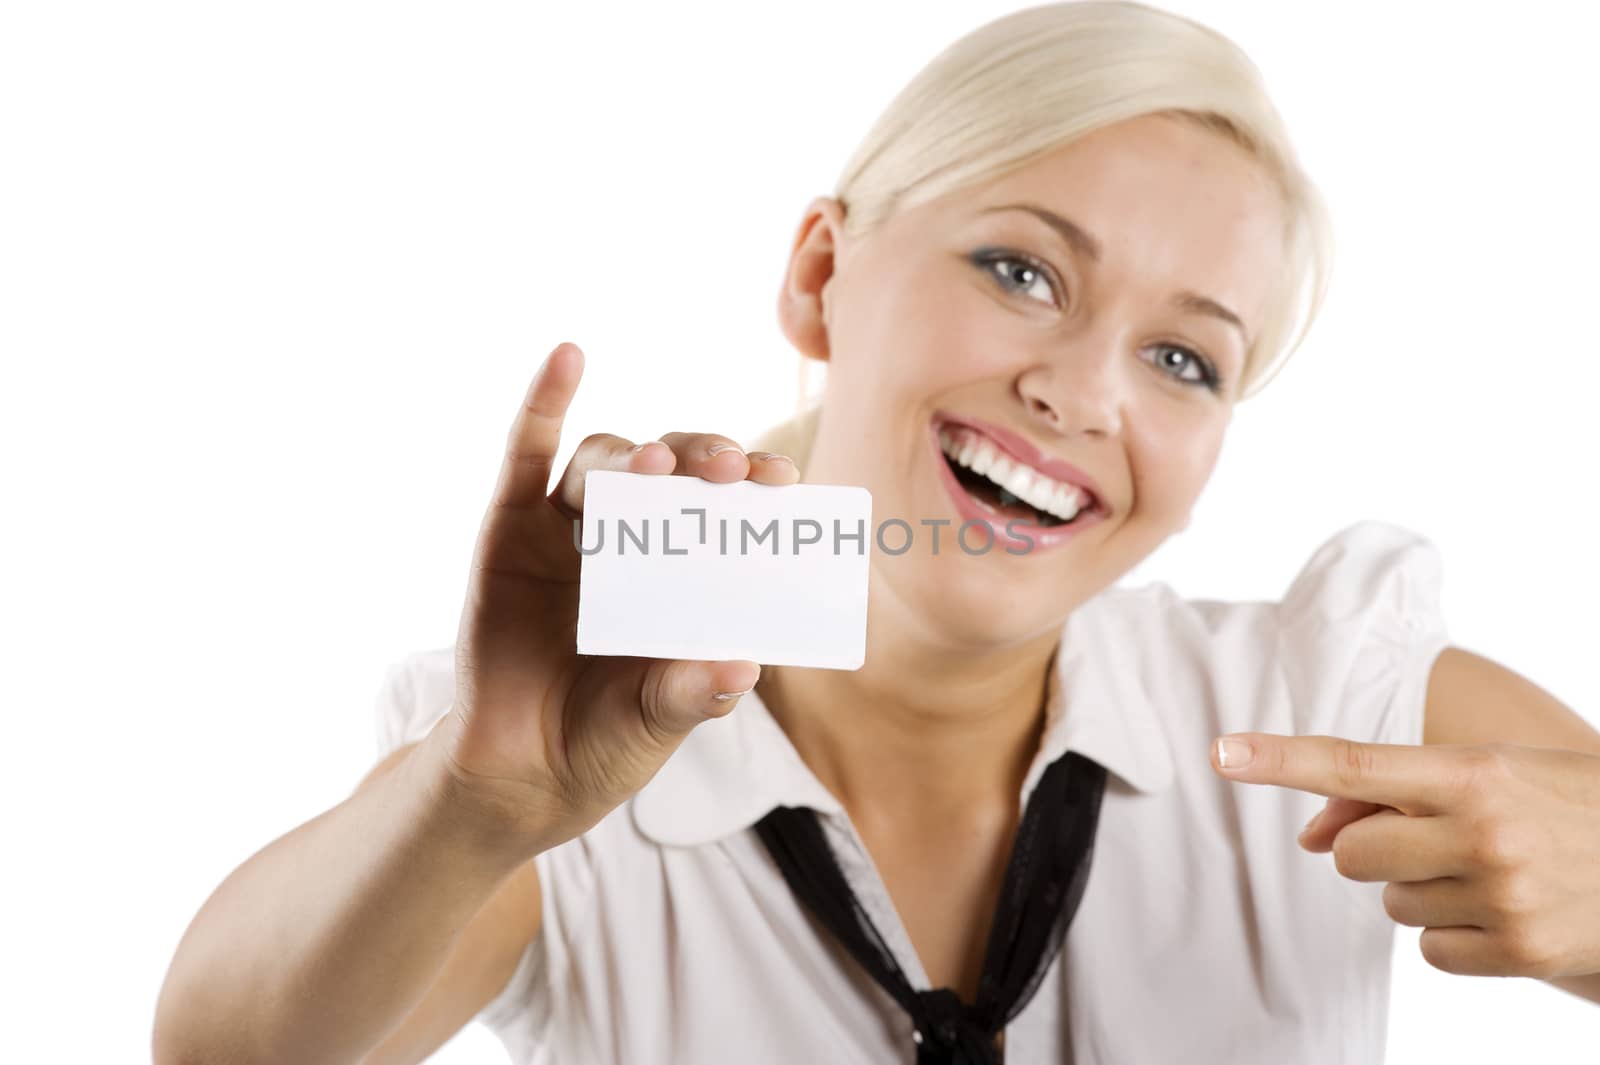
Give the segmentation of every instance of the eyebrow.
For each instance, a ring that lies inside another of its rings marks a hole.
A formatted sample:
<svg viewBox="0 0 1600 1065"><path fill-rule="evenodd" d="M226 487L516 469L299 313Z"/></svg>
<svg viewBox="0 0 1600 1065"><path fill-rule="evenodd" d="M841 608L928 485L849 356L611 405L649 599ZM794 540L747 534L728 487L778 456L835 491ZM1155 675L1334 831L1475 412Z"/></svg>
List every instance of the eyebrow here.
<svg viewBox="0 0 1600 1065"><path fill-rule="evenodd" d="M1019 210L1030 214L1044 222L1069 246L1092 262L1099 263L1102 255L1102 247L1098 240L1074 222L1044 207L1027 203L1018 203L993 206L983 209L980 214L1011 210ZM1238 315L1215 300L1185 289L1174 297L1174 305L1181 309L1211 316L1233 327L1239 334L1248 349L1251 342L1249 335Z"/></svg>

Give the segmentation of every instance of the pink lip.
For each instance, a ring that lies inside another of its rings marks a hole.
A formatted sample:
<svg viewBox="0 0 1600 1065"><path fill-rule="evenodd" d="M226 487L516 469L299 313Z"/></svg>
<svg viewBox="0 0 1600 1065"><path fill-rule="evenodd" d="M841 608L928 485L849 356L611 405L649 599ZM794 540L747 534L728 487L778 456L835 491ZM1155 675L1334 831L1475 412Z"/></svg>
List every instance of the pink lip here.
<svg viewBox="0 0 1600 1065"><path fill-rule="evenodd" d="M933 417L934 430L944 424L961 425L987 436L1002 450L1008 453L1012 458L1036 469L1052 479L1072 484L1089 492L1095 509L1103 513L1108 510L1098 486L1083 472L1065 461L1044 453L1014 431L967 416L961 416L939 411Z"/></svg>
<svg viewBox="0 0 1600 1065"><path fill-rule="evenodd" d="M955 477L940 445L938 432L940 425L958 421L942 414L930 424L930 437L939 474L963 521L979 521L987 524L994 533L993 546L1011 554L1022 554L1055 546L1072 538L1085 529L1107 518L1107 510L1096 501L1088 511L1081 514L1072 523L1058 526L1045 526L1007 518L994 508L970 495ZM961 424L982 432L980 425L962 420ZM970 543L972 550L980 551L982 539ZM1070 478L1062 478L1085 488L1083 482ZM1020 531L1023 535L1016 535L1008 531L1007 525Z"/></svg>

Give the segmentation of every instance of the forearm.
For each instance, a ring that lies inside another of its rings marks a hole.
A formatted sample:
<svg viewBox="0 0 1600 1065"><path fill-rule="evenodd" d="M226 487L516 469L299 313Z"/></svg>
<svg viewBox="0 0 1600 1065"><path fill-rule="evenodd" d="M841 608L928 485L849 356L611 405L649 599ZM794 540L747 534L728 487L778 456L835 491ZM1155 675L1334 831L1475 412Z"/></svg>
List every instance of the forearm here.
<svg viewBox="0 0 1600 1065"><path fill-rule="evenodd" d="M1600 1005L1600 972L1581 976L1551 979L1546 982L1554 986Z"/></svg>
<svg viewBox="0 0 1600 1065"><path fill-rule="evenodd" d="M473 815L450 788L437 731L350 798L268 845L233 872L206 901L180 943L158 1004L155 1039L158 1065L215 1061L343 1065L357 1061L407 1015L438 974L457 935L511 872L544 847L525 838L509 839Z"/></svg>

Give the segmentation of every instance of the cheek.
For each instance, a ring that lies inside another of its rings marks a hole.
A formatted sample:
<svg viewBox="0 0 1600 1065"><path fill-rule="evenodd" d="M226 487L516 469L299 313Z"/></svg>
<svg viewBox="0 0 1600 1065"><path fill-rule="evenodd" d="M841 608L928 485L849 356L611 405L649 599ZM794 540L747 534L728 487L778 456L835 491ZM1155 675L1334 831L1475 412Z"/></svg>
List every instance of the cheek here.
<svg viewBox="0 0 1600 1065"><path fill-rule="evenodd" d="M1129 434L1128 444L1135 485L1135 506L1141 512L1160 517L1186 515L1208 481L1220 452L1225 423L1218 419L1168 419L1146 421L1141 430Z"/></svg>
<svg viewBox="0 0 1600 1065"><path fill-rule="evenodd" d="M879 389L879 395L930 396L948 388L1001 374L1015 364L1015 338L1006 335L1003 310L971 284L963 284L962 266L901 260L889 267L869 262L862 265L875 271L870 292L863 292L847 329L837 331L833 373Z"/></svg>

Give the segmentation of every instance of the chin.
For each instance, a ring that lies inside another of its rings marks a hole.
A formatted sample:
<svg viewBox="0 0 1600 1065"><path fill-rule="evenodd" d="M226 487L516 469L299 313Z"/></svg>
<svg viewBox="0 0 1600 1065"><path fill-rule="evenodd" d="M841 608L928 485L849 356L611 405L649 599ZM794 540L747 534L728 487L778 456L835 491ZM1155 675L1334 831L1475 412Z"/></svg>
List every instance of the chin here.
<svg viewBox="0 0 1600 1065"><path fill-rule="evenodd" d="M915 594L906 596L926 629L951 646L977 650L987 647L1010 645L1038 636L1043 630L1064 622L1070 607L1063 596L1052 596L1036 577L1017 569L997 566L984 556L962 556L946 559L942 542L939 559L923 559Z"/></svg>

